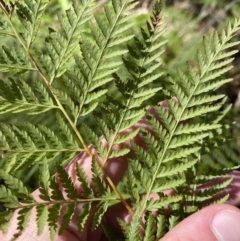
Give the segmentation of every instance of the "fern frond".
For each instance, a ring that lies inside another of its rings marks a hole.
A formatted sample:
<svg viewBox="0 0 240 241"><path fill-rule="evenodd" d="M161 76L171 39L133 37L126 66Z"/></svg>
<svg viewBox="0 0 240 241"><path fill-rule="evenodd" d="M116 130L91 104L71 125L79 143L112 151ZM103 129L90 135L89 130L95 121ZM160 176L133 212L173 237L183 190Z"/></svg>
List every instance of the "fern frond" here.
<svg viewBox="0 0 240 241"><path fill-rule="evenodd" d="M9 174L3 171L0 172L0 176L5 182L6 188L3 184L0 188L0 201L3 202L6 207L12 210L20 209L18 217L18 226L19 232L23 231L28 225L29 218L34 207L36 208L36 219L38 230L38 234L41 234L46 223L48 224L51 238L55 236L58 231L59 236L64 232L71 222L77 205L82 205L80 213L77 218L77 223L79 234L83 231L85 225L91 209L92 205L97 202L97 210L92 222L92 230L94 230L100 225L103 216L112 202L116 202L116 197L111 194L111 190L105 186L105 182L98 175L98 182L93 176L93 187L96 193L95 195L92 189L87 191L92 194L87 198L81 199L78 193L77 187L65 169L59 165L57 165L58 174L50 179L46 160L40 167L39 185L40 187L40 197L42 200L35 201L21 181ZM79 164L76 164L78 181L84 180L81 184L87 181L86 178L86 173L80 168ZM0 215L0 223L1 225L1 220L8 219L9 214L5 213L2 217ZM86 194L86 187L89 188L89 184L81 185ZM98 192L103 188L104 188L104 192ZM100 189L98 184L101 183L102 187ZM99 171L99 175L101 175L101 171ZM16 190L18 186L20 190ZM21 198L21 202L17 199Z"/></svg>
<svg viewBox="0 0 240 241"><path fill-rule="evenodd" d="M78 227L78 232L81 236L81 232L82 233L88 217L90 212L91 207L91 203L89 202L85 203L84 203L82 207L82 211L79 216L78 219L77 223Z"/></svg>
<svg viewBox="0 0 240 241"><path fill-rule="evenodd" d="M206 155L203 155L201 159L202 164L201 167L202 170L206 171L210 169L216 170L218 171L223 170L223 175L227 173L224 173L224 170L228 170L231 171L231 168L234 168L240 164L239 159L240 150L239 145L232 141L228 141L213 150L209 153L206 153Z"/></svg>
<svg viewBox="0 0 240 241"><path fill-rule="evenodd" d="M136 241L140 239L140 227L141 223L140 219L140 215L138 211L139 210L136 210L134 216L133 215L132 220L127 230L126 240L128 241L133 240L131 241Z"/></svg>
<svg viewBox="0 0 240 241"><path fill-rule="evenodd" d="M169 205L173 203L178 203L181 199L182 201L182 197L180 196L167 196L163 197L160 197L160 199L156 201L156 200L151 199L148 204L147 206L147 210L150 211L156 211L160 210L167 205Z"/></svg>
<svg viewBox="0 0 240 241"><path fill-rule="evenodd" d="M105 214L108 208L109 204L109 202L100 202L97 206L97 210L94 216L92 223L91 230L94 231L100 224L102 220L103 215Z"/></svg>
<svg viewBox="0 0 240 241"><path fill-rule="evenodd" d="M158 239L162 238L165 234L166 232L167 224L165 214L160 213L157 217L156 219L157 219L156 225L157 223L156 232L156 238Z"/></svg>
<svg viewBox="0 0 240 241"><path fill-rule="evenodd" d="M57 170L59 174L59 178L61 181L62 187L63 187L65 192L66 192L68 198L70 199L74 199L78 197L78 195L75 189L70 177L69 177L67 172L64 169L64 168L59 165L57 166Z"/></svg>
<svg viewBox="0 0 240 241"><path fill-rule="evenodd" d="M43 200L49 201L49 193L50 179L50 175L47 163L47 160L43 160L42 165L40 165L40 171L41 175L39 177L39 189L40 195L39 197Z"/></svg>
<svg viewBox="0 0 240 241"><path fill-rule="evenodd" d="M77 204L71 203L70 204L66 204L65 210L66 209L61 221L61 226L58 232L59 235L61 235L66 229L69 225L71 220L72 220L72 216L73 217L76 205Z"/></svg>
<svg viewBox="0 0 240 241"><path fill-rule="evenodd" d="M175 96L177 99L166 100L171 114L168 114L167 110L161 111L165 108L161 107L156 108L160 118L162 120L164 127L167 131L165 133L164 140L162 140L163 136L157 129L157 126L152 129L156 130L154 134L161 140L163 141L163 145L159 150L155 149L157 152L157 165L154 165L153 174L149 183L147 196L148 197L156 185L156 178L165 160L166 156L174 155L178 149L183 147L186 145L194 147L200 144L203 139L211 137L211 132L208 124L206 129L193 135L191 133L184 134L179 137L175 134L182 128L181 122L192 118L206 115L221 108L222 103L216 103L216 96L208 95L205 93L206 85L212 90L221 86L222 82L230 80L212 80L211 76L213 76L217 70L222 76L224 65L218 65L218 60L221 56L224 50L230 46L235 46L236 42L229 45L228 42L240 28L240 20L235 20L234 24L229 24L227 33L223 33L219 39L219 45L213 46L205 39L203 49L200 53L199 68L199 72L195 72L191 66L189 66L188 71L186 75L179 71L179 75L180 79L179 82L172 82L172 84L167 91L163 92L168 96ZM198 100L194 99L194 107L191 102L195 97L201 98L201 94L204 101L195 102ZM147 197L142 212L143 213L147 205ZM219 126L215 126L216 129L219 129ZM203 120L201 124L206 124ZM228 60L224 62L228 64ZM156 122L152 122L154 126ZM149 144L147 148L151 148ZM157 188L156 191L161 190Z"/></svg>
<svg viewBox="0 0 240 241"><path fill-rule="evenodd" d="M0 35L7 37L13 37L14 35L11 31L11 29L8 24L8 23L5 19L1 19L0 22Z"/></svg>
<svg viewBox="0 0 240 241"><path fill-rule="evenodd" d="M17 220L18 218L17 230L19 230L19 234L20 233L26 229L28 227L29 223L32 210L32 208L23 208L18 212L18 216Z"/></svg>
<svg viewBox="0 0 240 241"><path fill-rule="evenodd" d="M0 188L0 200L3 204L4 202L5 207L10 208L19 207L19 203L17 197L14 195L13 194L10 189L6 188L5 186L1 185Z"/></svg>
<svg viewBox="0 0 240 241"><path fill-rule="evenodd" d="M62 200L64 199L63 195L62 190L61 191L58 183L56 179L56 176L53 176L50 181L51 195L51 199L54 200Z"/></svg>
<svg viewBox="0 0 240 241"><path fill-rule="evenodd" d="M202 48L198 53L195 66L188 64L186 71L178 70L177 79L168 78L166 88L162 90L165 102L149 109L149 102L157 102L152 98L163 88L155 83L160 80L163 73L162 66L165 41L165 27L160 15L161 1L156 0L150 20L140 29L141 37L130 33L135 15L130 13L137 4L135 0L112 0L96 11L98 4L93 0L74 1L70 10L58 15L59 26L54 23L54 29L49 28L49 35L40 37L38 32L45 11L48 5L48 0L25 0L8 6L4 0L0 0L0 8L7 21L0 19L0 36L8 36L16 47L9 49L4 42L0 55L0 71L5 72L2 78L10 76L7 80L0 81L0 114L26 114L39 116L43 112L51 111L56 112L56 130L45 125L35 125L31 120L23 125L0 123L0 150L3 157L3 167L0 171L0 201L7 210L0 214L0 229L5 231L13 213L18 209L17 238L28 225L30 216L36 209L36 221L39 235L43 232L44 226L48 224L51 240L56 234L61 235L75 220L79 235L90 224L92 232L102 224L106 213L112 205L123 203L132 216L131 224L118 221L126 239L130 241L149 240L158 240L187 215L210 203L219 203L227 200L228 196L222 192L230 183L232 179L220 181L219 177L239 168L239 148L235 146L219 146L226 142L225 130L231 128L230 124L225 125L222 119L230 107L221 112L226 102L225 96L214 91L229 80L223 76L231 69L231 63L237 51L232 49L240 42L229 42L240 29L240 19L233 22L219 36L215 31L208 39L204 39ZM21 180L14 176L19 169L25 169L35 164L39 164L39 197L36 201ZM127 170L120 183L115 183L108 174L111 163L119 159L127 162ZM85 124L92 114L95 118L95 126ZM103 223L103 229L110 240L114 236ZM57 172L56 176L51 176L50 170L55 161ZM41 38L45 39L43 49L36 44ZM78 153L80 154L70 163L67 168L62 167ZM83 162L87 165L91 165L91 170L85 171L85 166L81 166ZM205 166L206 161L215 170L211 171ZM171 189L175 195L166 195L165 191ZM165 211L166 205L170 211L168 219ZM11 18L16 8L17 18ZM117 86L112 93L112 82ZM143 235L140 229L145 229Z"/></svg>
<svg viewBox="0 0 240 241"><path fill-rule="evenodd" d="M22 182L22 181L10 175L2 170L0 170L0 179L2 179L5 183L11 190L13 192L19 197L21 197L21 201L24 202L28 200L33 200L33 198L32 196Z"/></svg>
<svg viewBox="0 0 240 241"><path fill-rule="evenodd" d="M36 211L37 215L36 219L38 231L38 235L41 235L45 226L47 222L48 216L48 206L40 205L36 207Z"/></svg>
<svg viewBox="0 0 240 241"><path fill-rule="evenodd" d="M103 16L100 17L98 13L94 15L94 23L89 24L93 38L94 39L88 39L88 37L84 35L85 38L81 39L81 43L80 46L82 54L82 58L75 56L75 66L73 74L70 75L70 81L74 83L72 85L79 94L75 100L78 104L78 112L75 116L75 123L80 116L84 116L91 112L96 108L98 104L96 100L102 97L107 93L107 89L103 88L99 90L96 88L103 86L107 83L112 80L111 74L117 70L122 63L121 61L115 61L115 66L108 65L110 63L124 53L126 53L126 50L119 51L119 49L115 47L116 41L124 43L134 36L129 36L124 38L123 32L127 30L125 27L125 18L130 8L132 1L129 0L116 3L118 1L114 0L104 7ZM111 22L107 17L109 14L111 17ZM130 28L131 24L127 27Z"/></svg>
<svg viewBox="0 0 240 241"><path fill-rule="evenodd" d="M1 48L0 53L0 71L3 72L12 72L14 71L18 73L18 74L22 74L28 71L35 71L38 69L36 69L33 67L32 67L31 63L25 53L25 52L20 49L16 48L16 46L11 49L11 50L6 46L3 45Z"/></svg>
<svg viewBox="0 0 240 241"><path fill-rule="evenodd" d="M146 222L145 233L143 241L152 241L156 240L155 237L154 218L152 214L153 213L148 213L144 216L146 217Z"/></svg>
<svg viewBox="0 0 240 241"><path fill-rule="evenodd" d="M8 228L10 224L10 221L13 215L13 212L11 211L3 211L1 212L0 213L0 230L4 233L6 233Z"/></svg>
<svg viewBox="0 0 240 241"><path fill-rule="evenodd" d="M229 173L230 169L222 170L218 172L214 171L207 175L201 175L195 172L198 170L196 166L189 170L186 174L186 187L177 188L177 193L181 193L185 189L184 196L183 194L184 210L185 214L189 215L203 207L209 205L216 203L220 203L227 200L228 194L220 195L222 191L226 190L226 189L232 181L234 179L230 178L221 180L218 178L222 177L223 173ZM211 185L211 183L212 182L215 184Z"/></svg>
<svg viewBox="0 0 240 241"><path fill-rule="evenodd" d="M26 43L27 47L30 48L30 47L34 41L37 35L39 27L41 23L42 15L43 15L46 8L48 6L49 0L36 0L32 1L28 0L25 0L24 3L18 2L16 2L16 6L17 10L18 18L24 27L26 31L22 35L23 38Z"/></svg>
<svg viewBox="0 0 240 241"><path fill-rule="evenodd" d="M55 157L55 158L63 153L70 153L75 156L76 152L83 150L70 138L71 143L66 142L59 134L54 134L54 132L46 127L42 125L36 127L29 123L25 123L25 125L20 127L13 125L8 125L1 123L0 135L1 137L0 146L0 150L4 153L8 160L5 164L4 171L16 170L20 168L25 168L37 163L41 162L45 159L50 160ZM67 156L60 161L63 163L68 160L69 156ZM63 132L68 134L68 138L71 137L71 134L64 130Z"/></svg>
<svg viewBox="0 0 240 241"><path fill-rule="evenodd" d="M82 194L83 197L88 198L92 198L94 195L92 189L90 187L88 179L82 167L78 164L76 164L76 168L78 180L81 184Z"/></svg>
<svg viewBox="0 0 240 241"><path fill-rule="evenodd" d="M169 230L173 229L180 221L181 220L181 216L179 212L180 209L181 211L180 204L173 204L171 207L171 214L169 218L168 219L168 223L167 225Z"/></svg>
<svg viewBox="0 0 240 241"><path fill-rule="evenodd" d="M58 226L57 225L59 219L60 213L60 212L62 205L59 203L55 204L53 204L48 210L49 214L48 216L48 220L46 221L48 221L50 236L51 240L53 240L56 234Z"/></svg>
<svg viewBox="0 0 240 241"><path fill-rule="evenodd" d="M9 113L13 113L26 112L30 115L36 115L54 109L58 109L58 106L55 105L52 99L49 95L46 89L42 84L38 82L34 82L35 88L34 90L27 84L22 80L20 80L16 83L13 79L9 79L7 83L0 81L1 93L0 101L1 105L0 110L0 114Z"/></svg>
<svg viewBox="0 0 240 241"><path fill-rule="evenodd" d="M129 151L126 147L119 150L115 150L114 146L124 141L129 141L132 136L137 134L139 130L137 129L130 134L124 132L135 124L144 116L146 111L143 104L144 101L152 97L155 93L161 89L160 87L156 88L147 87L147 84L157 79L162 73L158 73L154 79L152 74L147 73L147 70L150 65L147 59L154 55L155 57L152 61L154 62L161 54L155 55L155 53L159 53L160 48L165 42L159 45L159 41L156 36L161 36L164 31L159 14L160 14L160 10L153 16L152 21L153 26L147 25L147 31L143 30L143 35L145 38L142 44L138 38L134 38L136 49L128 48L130 59L123 58L123 62L126 68L131 75L131 77L124 82L116 73L114 76L118 90L122 94L123 100L117 104L116 108L115 101L112 97L108 97L110 102L105 108L106 114L104 119L108 124L109 122L114 133L110 133L105 131L102 132L105 138L108 142L108 150L99 153L105 166L108 159L126 155ZM104 122L97 121L101 130L105 130L107 129L103 126ZM153 63L155 64L159 66L158 63Z"/></svg>

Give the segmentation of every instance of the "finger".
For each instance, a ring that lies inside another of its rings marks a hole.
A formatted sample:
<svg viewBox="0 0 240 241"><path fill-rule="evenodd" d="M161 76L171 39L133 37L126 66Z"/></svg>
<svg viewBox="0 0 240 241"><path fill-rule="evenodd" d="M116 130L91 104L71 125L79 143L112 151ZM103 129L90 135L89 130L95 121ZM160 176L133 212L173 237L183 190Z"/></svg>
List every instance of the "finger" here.
<svg viewBox="0 0 240 241"><path fill-rule="evenodd" d="M197 212L185 219L181 222L164 236L160 241L170 241L174 240L181 241L227 241L238 241L240 236L240 211L236 207L226 204L210 206Z"/></svg>

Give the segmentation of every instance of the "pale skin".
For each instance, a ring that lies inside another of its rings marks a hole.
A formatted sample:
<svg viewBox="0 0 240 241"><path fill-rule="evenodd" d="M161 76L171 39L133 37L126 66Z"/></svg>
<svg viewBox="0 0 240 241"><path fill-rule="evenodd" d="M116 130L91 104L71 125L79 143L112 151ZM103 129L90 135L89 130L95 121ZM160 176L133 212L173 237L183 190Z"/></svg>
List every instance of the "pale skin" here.
<svg viewBox="0 0 240 241"><path fill-rule="evenodd" d="M240 241L240 211L236 206L240 206L240 172L235 171L229 175L233 177L233 181L225 192L230 194L228 203L224 204L212 205L197 212L185 219L177 225L162 238L161 241L235 241ZM54 241L102 241L106 240L102 228L100 227L93 232L90 231L92 218L96 210L95 205L93 205L84 230L81 236L78 235L76 221L78 216L81 211L81 204L78 204L73 218L67 230L60 236L56 236ZM76 173L75 168L76 162L82 166L86 173L91 184L92 171L91 173L91 157L86 153L81 153L70 162L66 167L66 169L73 181L76 189L81 197L81 189L80 184L76 179ZM40 236L37 235L36 214L34 209L32 214L29 226L16 241L50 241L48 228L46 225L43 232ZM120 181L127 168L127 159L123 157L113 159L109 160L105 170L107 174L112 180L116 184ZM117 216L129 224L131 216L127 210L121 203L110 208L104 217L105 221L118 231L119 229L116 219ZM9 241L16 232L17 222L17 212L11 222L8 232L4 235L0 230L0 241ZM140 136L133 139L136 143L144 147L145 146ZM101 164L101 160L91 145L90 150ZM33 193L33 197L37 200L40 200L38 189ZM145 119L135 126L143 126L147 128ZM215 225L217 222L218 227L223 233L225 229L225 234L219 233ZM105 148L108 144L102 137L102 142ZM217 219L214 217L220 217L221 213L225 215L222 219ZM233 215L230 217L224 214L229 214ZM129 142L125 144L129 146ZM115 148L121 148L121 146Z"/></svg>

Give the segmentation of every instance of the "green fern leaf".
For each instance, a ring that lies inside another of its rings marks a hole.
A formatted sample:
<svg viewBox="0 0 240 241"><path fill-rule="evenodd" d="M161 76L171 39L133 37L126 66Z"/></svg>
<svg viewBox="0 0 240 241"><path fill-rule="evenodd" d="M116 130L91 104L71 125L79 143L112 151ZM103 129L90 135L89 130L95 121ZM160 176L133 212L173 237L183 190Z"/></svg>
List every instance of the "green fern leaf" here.
<svg viewBox="0 0 240 241"><path fill-rule="evenodd" d="M157 226L156 230L157 230L156 234L156 238L159 239L163 237L165 235L166 231L167 224L165 214L159 214L156 219L157 219Z"/></svg>
<svg viewBox="0 0 240 241"><path fill-rule="evenodd" d="M92 103L92 102L106 94L107 90L104 88L95 92L96 88L103 85L113 79L109 76L119 67L122 62L120 61L115 62L114 68L108 65L110 61L124 52L114 48L114 42L123 43L129 40L133 36L125 38L122 34L126 30L124 27L124 23L121 22L125 17L128 6L131 2L130 0L119 3L121 4L115 9L113 11L110 3L109 6L104 7L104 12L103 17L98 16L94 17L95 25L90 25L91 32L93 36L93 41L83 38L80 46L83 58L75 57L76 67L74 79L77 80L76 85L80 93L82 93L81 98L78 97L79 111L77 117L86 115L94 110L98 106L97 102ZM111 21L108 21L104 18L111 14ZM108 32L102 23L103 21L108 27ZM113 6L117 0L112 0L112 4Z"/></svg>
<svg viewBox="0 0 240 241"><path fill-rule="evenodd" d="M97 206L97 210L94 216L92 223L91 229L92 231L96 230L96 229L100 224L102 220L103 215L105 214L109 205L109 202L105 201L100 202Z"/></svg>
<svg viewBox="0 0 240 241"><path fill-rule="evenodd" d="M119 218L117 218L118 224L120 225L122 232L123 230L124 237L128 237L129 231L128 233L129 227L124 221Z"/></svg>
<svg viewBox="0 0 240 241"><path fill-rule="evenodd" d="M168 196L166 197L160 197L160 200L155 200L151 199L147 205L147 210L150 211L155 211L160 210L167 205L173 203L178 203L181 199L182 201L182 197L178 196Z"/></svg>
<svg viewBox="0 0 240 241"><path fill-rule="evenodd" d="M196 158L195 160L189 161L188 161L174 165L175 166L171 167L166 166L168 167L163 166L161 169L161 170L157 176L156 177L156 178L169 177L173 175L175 175L179 173L181 173L185 171L196 164L198 160ZM196 149L195 151L197 151ZM187 154L188 156L188 153Z"/></svg>
<svg viewBox="0 0 240 241"><path fill-rule="evenodd" d="M56 120L58 125L58 129L62 138L64 141L64 146L68 148L70 147L70 148L74 146L77 149L79 145L78 144L74 138L69 127L65 122L61 115L59 114L56 115Z"/></svg>
<svg viewBox="0 0 240 241"><path fill-rule="evenodd" d="M57 165L57 170L59 174L59 178L61 181L62 187L63 187L65 192L67 193L67 197L70 199L77 199L78 197L78 195L75 189L71 179L65 169L59 165Z"/></svg>
<svg viewBox="0 0 240 241"><path fill-rule="evenodd" d="M233 35L239 28L240 22L236 20L233 25L229 25L228 34L230 35L222 35L219 46L211 49L211 44L205 41L202 54L199 73L195 73L189 66L188 75L180 74L180 83L174 83L169 87L170 91L164 91L166 95L176 96L178 100L168 100L167 103L172 114L171 118L167 111L159 111L158 107L158 113L168 132L165 135L165 140L162 147L159 151L158 158L159 159L157 168L155 165L155 167L153 176L156 177L157 173L165 159L167 153L170 154L169 150L173 150L187 145L191 145L195 144L209 136L209 132L204 130L198 134L192 135L193 134L182 135L178 138L175 134L180 122L197 116L201 116L215 111L222 107L221 105L214 102L215 97L211 98L207 97L212 105L206 105L208 99L205 99L204 104L200 103L192 107L188 107L190 102L194 96L198 96L205 92L202 90L208 81L211 89L219 86L226 80L220 80L217 85L216 82L211 83L211 75L214 74L211 69L215 68L214 71L216 71L217 67L223 68L223 65L216 65L218 56L221 56L222 50L225 49L225 44L231 39ZM157 192L161 190L161 186L156 189L155 190L156 182L155 178L150 183L151 190L149 190L147 196L152 192ZM187 85L189 85L187 89L183 88ZM208 80L204 81L207 75ZM145 206L144 204L143 210L145 210ZM172 154L176 154L173 151ZM174 182L171 184L175 185Z"/></svg>
<svg viewBox="0 0 240 241"><path fill-rule="evenodd" d="M61 204L54 204L49 208L48 213L48 221L50 236L51 240L53 240L56 234L57 226L57 222L59 218L61 208Z"/></svg>
<svg viewBox="0 0 240 241"><path fill-rule="evenodd" d="M13 212L11 211L4 211L0 212L0 230L4 233L6 233L8 229L8 228L11 223L10 221L13 215Z"/></svg>
<svg viewBox="0 0 240 241"><path fill-rule="evenodd" d="M47 222L48 216L48 206L46 205L40 205L36 207L37 217L36 219L37 223L38 231L38 235L41 235L45 226Z"/></svg>
<svg viewBox="0 0 240 241"><path fill-rule="evenodd" d="M8 85L2 81L0 81L1 90L0 91L1 95L0 100L1 105L0 110L0 114L9 113L13 113L26 112L30 115L34 115L48 111L53 109L57 109L58 107L54 105L53 101L49 95L45 88L42 84L35 82L34 83L36 86L36 90L38 97L31 87L22 80L18 80L17 84L14 80L10 79Z"/></svg>
<svg viewBox="0 0 240 241"><path fill-rule="evenodd" d="M36 71L37 69L33 67L32 66L24 51L23 51L19 49L14 46L11 50L6 46L2 46L1 50L0 51L0 71L3 72L12 72L14 71L18 73L18 74L22 74L28 71ZM13 33L9 34L12 35L12 34Z"/></svg>
<svg viewBox="0 0 240 241"><path fill-rule="evenodd" d="M155 237L154 218L152 214L153 213L147 213L146 215L145 213L146 222L145 233L143 241L152 241L156 240Z"/></svg>
<svg viewBox="0 0 240 241"><path fill-rule="evenodd" d="M0 178L4 180L5 183L11 191L15 193L19 198L23 198L21 201L21 202L25 202L26 201L23 199L31 200L33 200L33 198L32 196L24 185L22 181L5 172L2 170L0 170Z"/></svg>
<svg viewBox="0 0 240 241"><path fill-rule="evenodd" d="M6 188L5 186L1 185L0 188L0 201L5 204L3 205L8 208L19 208L20 206L20 205L16 196L14 195L13 194L10 189Z"/></svg>
<svg viewBox="0 0 240 241"><path fill-rule="evenodd" d="M179 178L174 180L169 180L165 182L161 183L163 182L158 181L154 184L153 184L152 188L153 192L156 192L157 193L162 191L167 190L171 188L176 188L176 187L181 185L181 184L185 183L185 179L183 178Z"/></svg>
<svg viewBox="0 0 240 241"><path fill-rule="evenodd" d="M82 167L78 164L76 164L77 177L79 182L81 183L82 195L83 197L88 198L92 198L94 195L92 189L90 187L88 179L85 172Z"/></svg>
<svg viewBox="0 0 240 241"><path fill-rule="evenodd" d="M48 0L35 0L34 2L29 0L25 0L23 4L19 2L16 3L17 11L18 16L22 24L25 28L26 29L26 33L22 35L27 44L28 49L34 41L36 37L39 27L41 23L41 18L49 2Z"/></svg>
<svg viewBox="0 0 240 241"><path fill-rule="evenodd" d="M172 206L171 213L171 214L169 218L168 219L169 224L168 225L168 229L170 230L172 229L179 223L180 219L179 211L177 210L180 210L179 204L175 204Z"/></svg>
<svg viewBox="0 0 240 241"><path fill-rule="evenodd" d="M83 1L80 5L77 1L73 1L72 9L66 12L66 17L59 14L58 19L61 26L61 30L56 32L52 32L48 39L47 46L49 56L45 56L44 55L43 60L49 62L49 57L53 63L53 68L49 68L45 64L46 72L49 76L49 82L52 84L55 78L61 76L65 71L65 66L70 58L77 47L81 38L80 34L82 31L83 24L87 22L92 16L92 12L96 9L97 5L95 4L93 0Z"/></svg>
<svg viewBox="0 0 240 241"><path fill-rule="evenodd" d="M199 192L196 198L196 201L201 202L208 200L210 198L211 198L218 193L223 190L227 187L228 187L230 183L231 183L233 179L231 178L227 179L227 180L220 183L216 185L214 185L214 187L203 190L200 194Z"/></svg>
<svg viewBox="0 0 240 241"><path fill-rule="evenodd" d="M51 192L51 199L56 200L62 200L64 199L58 183L55 176L54 175L51 179L50 183L50 187L52 191Z"/></svg>
<svg viewBox="0 0 240 241"><path fill-rule="evenodd" d="M50 200L49 195L50 176L50 175L48 167L47 162L48 161L44 160L42 165L40 165L39 174L40 172L39 181L39 186L40 198L43 200L48 201Z"/></svg>
<svg viewBox="0 0 240 241"><path fill-rule="evenodd" d="M130 225L128 229L128 234L127 232L126 240L130 241L133 240L131 241L136 241L140 239L140 218L139 213L140 212L136 211L133 217Z"/></svg>
<svg viewBox="0 0 240 241"><path fill-rule="evenodd" d="M78 233L80 234L82 233L88 217L90 212L91 207L91 203L89 202L85 203L83 203L82 207L82 211L79 216L77 221Z"/></svg>
<svg viewBox="0 0 240 241"><path fill-rule="evenodd" d="M70 203L65 205L67 206L62 209L65 209L66 208L65 212L64 210L64 215L63 215L61 224L58 234L61 235L66 229L68 227L71 220L74 214L74 212L76 204L74 203Z"/></svg>
<svg viewBox="0 0 240 241"><path fill-rule="evenodd" d="M97 164L97 159L96 161L94 157L92 163L92 169L91 169L94 174L92 180L93 184L98 196L103 197L111 197L111 192L109 187L102 179L102 173L98 165Z"/></svg>
<svg viewBox="0 0 240 241"><path fill-rule="evenodd" d="M32 208L22 208L18 213L18 218L17 216L18 222L18 224L17 229L22 232L23 231L27 228L29 223L31 214L32 212Z"/></svg>
<svg viewBox="0 0 240 241"><path fill-rule="evenodd" d="M66 153L70 152L74 155L78 150L78 146L71 136L70 132L67 126L62 121L59 116L59 124L58 126L61 131L60 134L63 133L69 135L68 138L69 142L63 139L52 131L46 127L41 125L36 127L29 123L27 123L22 127L18 127L14 125L8 126L2 123L1 126L2 131L0 133L2 137L2 141L0 143L0 150L5 152L8 159L8 161L5 166L5 170L8 172L11 170L16 170L22 168L22 169L30 166L34 163L40 163L45 157L48 161L51 156L58 157L62 152ZM63 163L67 157L61 160Z"/></svg>
<svg viewBox="0 0 240 241"><path fill-rule="evenodd" d="M215 202L213 202L208 205L221 204L225 203L229 200L229 196L231 195L228 194L223 197L214 201Z"/></svg>

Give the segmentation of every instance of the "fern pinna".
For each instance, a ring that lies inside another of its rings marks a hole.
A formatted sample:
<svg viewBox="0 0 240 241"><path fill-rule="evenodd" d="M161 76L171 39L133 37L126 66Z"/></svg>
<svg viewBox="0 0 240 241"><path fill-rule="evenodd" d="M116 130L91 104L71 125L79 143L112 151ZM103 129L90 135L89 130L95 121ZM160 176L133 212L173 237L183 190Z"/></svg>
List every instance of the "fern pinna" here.
<svg viewBox="0 0 240 241"><path fill-rule="evenodd" d="M58 25L41 34L42 21L48 10L51 2L39 0L8 3L0 0L1 22L0 34L1 38L8 38L10 43L14 44L14 49L2 44L0 55L0 69L3 74L0 83L0 114L11 116L25 114L32 116L55 115L57 128L39 123L29 121L21 124L1 122L0 127L0 146L2 153L0 176L2 183L0 187L0 200L6 209L0 213L0 225L2 232L6 232L15 211L18 211L16 238L23 233L34 217L40 236L48 225L51 240L57 235L62 235L75 221L80 237L90 226L91 231L101 228L108 240L123 240L121 236L105 222L107 212L121 203L132 218L130 225L118 219L125 240L158 240L170 229L188 215L213 202L225 202L229 196L222 193L219 198L219 193L229 185L231 178L209 187L204 184L238 168L237 163L230 167L206 169L206 161L224 145L227 126L221 121L229 108L225 108L225 96L216 92L219 87L232 80L224 78L225 73L230 70L234 54L238 51L231 49L240 43L230 41L240 28L240 20L234 20L220 35L215 31L209 39L205 38L197 56L197 70L189 63L186 71L178 69L178 79L168 78L166 86L159 81L163 74L162 59L166 42L163 37L166 27L160 13L161 7L160 1L156 1L150 18L141 29L141 37L134 36L131 32L134 22L136 1L126 0L113 0L103 5L96 4L93 0L74 1L71 8L63 14L59 12L57 20ZM33 196L21 179L19 174L33 166L38 167L38 190ZM162 91L165 101L151 108L149 104L158 91ZM236 161L236 156L228 148L227 157ZM95 129L88 125L87 120L94 117ZM107 89L114 85L116 96ZM171 209L170 215L166 215L165 210L166 205ZM44 40L44 47L40 52L38 45ZM144 235L140 231L141 227L145 230ZM53 169L58 173L53 175ZM173 195L168 195L170 189ZM218 194L219 199L213 198Z"/></svg>

